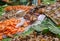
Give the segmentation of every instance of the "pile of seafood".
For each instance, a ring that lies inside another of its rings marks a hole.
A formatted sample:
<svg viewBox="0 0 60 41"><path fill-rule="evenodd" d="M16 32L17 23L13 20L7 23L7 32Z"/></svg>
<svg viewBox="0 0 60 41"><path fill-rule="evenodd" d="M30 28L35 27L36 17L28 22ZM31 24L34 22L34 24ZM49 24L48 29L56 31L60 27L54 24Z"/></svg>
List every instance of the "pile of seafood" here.
<svg viewBox="0 0 60 41"><path fill-rule="evenodd" d="M35 30L34 32L29 35L28 35L24 37L25 36L20 36L16 38L14 38L10 41L59 41L60 39L57 37L52 35L55 35L50 33L44 34L41 33L43 32L37 33Z"/></svg>
<svg viewBox="0 0 60 41"><path fill-rule="evenodd" d="M32 8L34 8L32 6L28 6L20 5L21 6L17 5L19 6L7 6L5 9L5 11L10 11L15 10L13 11L23 10L27 12L28 11Z"/></svg>
<svg viewBox="0 0 60 41"><path fill-rule="evenodd" d="M60 4L56 4L58 3L55 4L48 7L47 8L46 13L45 14L49 17L58 25L60 25Z"/></svg>
<svg viewBox="0 0 60 41"><path fill-rule="evenodd" d="M5 12L1 15L3 16L0 16L0 21L12 18L12 17L17 18L19 18L25 15L27 11L28 12L30 12L28 11L34 7L30 6L28 6L20 5L22 6L17 5L19 6L8 6L4 8Z"/></svg>

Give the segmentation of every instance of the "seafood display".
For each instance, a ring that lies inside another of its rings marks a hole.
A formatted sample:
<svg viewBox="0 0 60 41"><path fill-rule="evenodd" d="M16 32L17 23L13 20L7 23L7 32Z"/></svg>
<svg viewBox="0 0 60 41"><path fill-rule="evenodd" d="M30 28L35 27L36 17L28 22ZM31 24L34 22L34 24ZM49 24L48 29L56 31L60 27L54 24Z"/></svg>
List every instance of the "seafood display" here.
<svg viewBox="0 0 60 41"><path fill-rule="evenodd" d="M0 40L3 41L60 41L60 3L58 2L57 2L54 4L45 5L42 3L41 5L37 6L27 6L21 5L11 6L7 6L3 9L0 10L3 11L0 17Z"/></svg>
<svg viewBox="0 0 60 41"><path fill-rule="evenodd" d="M32 25L38 19L38 17L40 14L37 13L37 14L34 14L34 12L32 14L29 12L26 14L24 16L22 15L22 17L21 16L22 13L21 12L17 12L17 14L15 12L9 14L7 13L7 14L3 14L3 16L0 19L2 21L0 22L0 27L2 28L0 29L1 32L0 33L3 33L1 34L1 39L5 38L3 36L6 35L6 37L12 37L12 39L14 34L17 34L17 33L25 31L25 28L28 27L29 25ZM39 15L37 16L37 14ZM17 17L17 15L19 16ZM22 17L24 17L22 18ZM34 9L33 9L34 10ZM20 14L19 14L20 13ZM18 19L17 18L18 18ZM4 19L4 20L3 20ZM3 20L3 21L2 20ZM4 30L4 31L3 30Z"/></svg>

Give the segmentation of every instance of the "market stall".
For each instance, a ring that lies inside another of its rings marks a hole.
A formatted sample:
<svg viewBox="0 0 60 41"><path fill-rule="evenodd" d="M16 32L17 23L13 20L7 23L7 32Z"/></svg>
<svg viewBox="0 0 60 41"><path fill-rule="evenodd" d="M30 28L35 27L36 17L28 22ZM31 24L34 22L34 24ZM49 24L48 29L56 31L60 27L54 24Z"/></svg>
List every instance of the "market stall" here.
<svg viewBox="0 0 60 41"><path fill-rule="evenodd" d="M41 0L38 0L38 5L27 5L29 6L25 5L13 5L15 6L10 5L6 5L0 6L0 40L3 41L60 41L60 5L59 1L57 2L55 1L46 1L44 0L41 2ZM46 2L49 2L49 5L48 3ZM51 4L50 2L52 2Z"/></svg>

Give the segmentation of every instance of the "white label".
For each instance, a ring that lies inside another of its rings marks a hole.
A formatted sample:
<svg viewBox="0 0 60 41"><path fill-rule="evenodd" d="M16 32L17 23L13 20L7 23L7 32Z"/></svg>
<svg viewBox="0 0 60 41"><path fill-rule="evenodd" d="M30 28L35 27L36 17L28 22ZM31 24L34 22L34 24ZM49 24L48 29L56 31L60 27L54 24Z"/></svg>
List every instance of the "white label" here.
<svg viewBox="0 0 60 41"><path fill-rule="evenodd" d="M44 20L45 16L46 15L41 14L43 15L39 15L38 18L38 20L42 22Z"/></svg>

